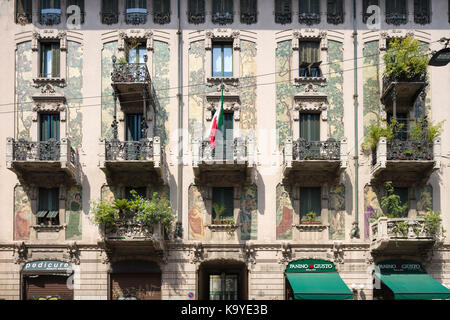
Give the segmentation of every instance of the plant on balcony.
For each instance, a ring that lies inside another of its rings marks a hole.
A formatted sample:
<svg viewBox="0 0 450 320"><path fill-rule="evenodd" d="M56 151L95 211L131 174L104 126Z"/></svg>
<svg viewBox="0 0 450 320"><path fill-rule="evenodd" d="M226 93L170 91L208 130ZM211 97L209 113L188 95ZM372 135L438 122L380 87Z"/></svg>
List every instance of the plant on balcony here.
<svg viewBox="0 0 450 320"><path fill-rule="evenodd" d="M226 207L223 205L219 205L218 203L214 203L213 206L214 211L215 213L215 217L213 223L218 225L222 224L226 224L228 217L221 217L222 213L226 210Z"/></svg>
<svg viewBox="0 0 450 320"><path fill-rule="evenodd" d="M405 124L397 122L396 118L392 118L391 123L389 123L385 120L379 121L375 124L373 124L369 127L369 131L364 141L361 146L363 151L367 153L376 149L378 142L381 137L386 137L387 141L392 140L395 136L395 130L401 130Z"/></svg>
<svg viewBox="0 0 450 320"><path fill-rule="evenodd" d="M422 76L426 73L429 59L424 53L419 41L414 39L411 37L407 37L402 39L395 39L390 43L391 47L386 52L383 58L385 66L384 77L390 79L398 81L407 81Z"/></svg>
<svg viewBox="0 0 450 320"><path fill-rule="evenodd" d="M159 223L166 229L170 228L174 219L174 216L171 212L171 208L169 200L159 196L159 194L154 192L151 200L140 197L134 189L129 193L132 195L132 199L128 200L128 206L130 210L134 213L136 221L141 224L145 226L151 226Z"/></svg>
<svg viewBox="0 0 450 320"><path fill-rule="evenodd" d="M301 219L301 223L304 224L320 224L320 220L317 217L317 216L316 212L312 211L310 211Z"/></svg>
<svg viewBox="0 0 450 320"><path fill-rule="evenodd" d="M408 233L409 227L407 222L405 221L397 221L394 226L392 230L392 232L396 234L400 234L404 237L406 237Z"/></svg>
<svg viewBox="0 0 450 320"><path fill-rule="evenodd" d="M401 202L400 196L395 194L393 185L391 181L386 181L385 186L387 195L383 196L381 199L381 207L388 212L385 216L389 218L400 218L404 217L408 209L408 204L406 203L402 205Z"/></svg>
<svg viewBox="0 0 450 320"><path fill-rule="evenodd" d="M119 218L118 211L114 206L114 205L109 202L104 200L100 200L100 201L92 203L91 210L94 214L92 220L97 224L103 226L114 226L116 222Z"/></svg>
<svg viewBox="0 0 450 320"><path fill-rule="evenodd" d="M435 237L441 235L444 240L445 238L445 234L446 230L444 228L441 224L442 223L441 212L439 211L435 211L429 210L425 216L424 217L425 222L424 223L424 230L427 235Z"/></svg>
<svg viewBox="0 0 450 320"><path fill-rule="evenodd" d="M432 123L427 123L426 138L425 136L424 138L423 122L424 120L419 118L414 125L411 130L411 139L413 140L420 141L424 139L425 137L427 141L432 142L433 140L441 135L443 131L443 125L446 120L441 121L436 124Z"/></svg>

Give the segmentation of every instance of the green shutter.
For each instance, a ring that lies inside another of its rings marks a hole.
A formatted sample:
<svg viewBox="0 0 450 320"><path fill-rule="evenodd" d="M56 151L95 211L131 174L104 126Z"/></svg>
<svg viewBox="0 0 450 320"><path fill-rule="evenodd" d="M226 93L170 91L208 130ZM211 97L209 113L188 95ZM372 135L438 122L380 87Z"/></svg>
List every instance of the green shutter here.
<svg viewBox="0 0 450 320"><path fill-rule="evenodd" d="M117 13L118 11L118 0L103 0L103 12L108 13ZM128 6L128 1L130 0L127 0L127 8Z"/></svg>
<svg viewBox="0 0 450 320"><path fill-rule="evenodd" d="M51 57L52 64L52 77L60 77L60 52L59 43L52 43L51 48L52 59Z"/></svg>
<svg viewBox="0 0 450 320"><path fill-rule="evenodd" d="M192 13L197 14L204 13L205 9L205 5L204 0L189 0L189 11Z"/></svg>
<svg viewBox="0 0 450 320"><path fill-rule="evenodd" d="M300 116L300 137L308 141L320 141L320 114L301 113Z"/></svg>

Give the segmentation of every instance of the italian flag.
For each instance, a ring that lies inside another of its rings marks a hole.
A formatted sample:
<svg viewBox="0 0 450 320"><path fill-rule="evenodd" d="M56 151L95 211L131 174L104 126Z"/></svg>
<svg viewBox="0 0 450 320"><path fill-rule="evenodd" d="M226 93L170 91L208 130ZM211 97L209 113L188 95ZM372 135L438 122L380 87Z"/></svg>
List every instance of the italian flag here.
<svg viewBox="0 0 450 320"><path fill-rule="evenodd" d="M215 148L217 132L223 127L223 87L222 89L220 102L220 106L216 111L212 120L211 125L209 132L209 137L211 148L213 149Z"/></svg>

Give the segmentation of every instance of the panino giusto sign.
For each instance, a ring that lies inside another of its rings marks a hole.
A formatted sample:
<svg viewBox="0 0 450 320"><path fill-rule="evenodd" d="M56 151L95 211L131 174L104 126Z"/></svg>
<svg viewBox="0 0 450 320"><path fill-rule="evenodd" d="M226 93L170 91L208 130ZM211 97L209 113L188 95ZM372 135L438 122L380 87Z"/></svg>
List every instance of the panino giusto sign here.
<svg viewBox="0 0 450 320"><path fill-rule="evenodd" d="M383 273L423 273L424 271L420 263L413 261L405 261L392 260L388 261L384 261L377 264L377 268L379 268L380 272Z"/></svg>
<svg viewBox="0 0 450 320"><path fill-rule="evenodd" d="M310 259L305 259L303 260L299 260L289 263L286 269L286 272L293 273L297 273L328 272L336 272L335 266L332 262L324 260Z"/></svg>

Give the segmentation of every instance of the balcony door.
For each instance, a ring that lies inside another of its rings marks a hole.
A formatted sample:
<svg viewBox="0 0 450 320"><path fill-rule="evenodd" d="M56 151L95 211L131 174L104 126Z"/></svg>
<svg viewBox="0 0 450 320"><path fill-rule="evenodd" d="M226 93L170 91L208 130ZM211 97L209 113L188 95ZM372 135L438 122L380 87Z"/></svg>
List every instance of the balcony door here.
<svg viewBox="0 0 450 320"><path fill-rule="evenodd" d="M233 113L223 113L223 125L222 129L218 132L218 137L214 151L216 157L224 159L233 159L234 145L234 135L233 130L234 122Z"/></svg>
<svg viewBox="0 0 450 320"><path fill-rule="evenodd" d="M147 49L145 44L140 44L128 50L128 62L131 63L145 63L145 62L144 58L147 53Z"/></svg>
<svg viewBox="0 0 450 320"><path fill-rule="evenodd" d="M141 153L141 146L139 142L142 138L142 114L127 114L126 119L126 160L139 160Z"/></svg>
<svg viewBox="0 0 450 320"><path fill-rule="evenodd" d="M40 117L40 141L44 142L50 140L50 139L54 139L58 141L60 138L60 121L59 114L41 114Z"/></svg>

